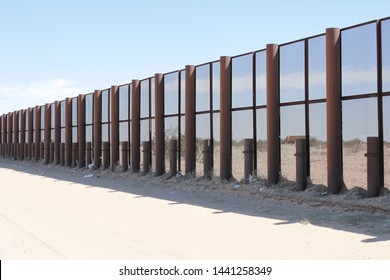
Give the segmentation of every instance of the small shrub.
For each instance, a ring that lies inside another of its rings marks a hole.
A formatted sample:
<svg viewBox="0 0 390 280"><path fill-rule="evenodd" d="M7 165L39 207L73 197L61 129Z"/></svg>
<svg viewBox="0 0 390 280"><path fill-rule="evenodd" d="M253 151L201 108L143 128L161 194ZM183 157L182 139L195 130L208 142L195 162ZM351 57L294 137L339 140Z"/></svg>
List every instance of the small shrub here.
<svg viewBox="0 0 390 280"><path fill-rule="evenodd" d="M322 149L326 148L326 141L324 141L320 140L315 137L310 137L310 146L315 148Z"/></svg>
<svg viewBox="0 0 390 280"><path fill-rule="evenodd" d="M343 144L344 148L348 149L354 153L357 153L360 149L362 145L364 142L359 139L360 138L356 138L352 140L344 141Z"/></svg>

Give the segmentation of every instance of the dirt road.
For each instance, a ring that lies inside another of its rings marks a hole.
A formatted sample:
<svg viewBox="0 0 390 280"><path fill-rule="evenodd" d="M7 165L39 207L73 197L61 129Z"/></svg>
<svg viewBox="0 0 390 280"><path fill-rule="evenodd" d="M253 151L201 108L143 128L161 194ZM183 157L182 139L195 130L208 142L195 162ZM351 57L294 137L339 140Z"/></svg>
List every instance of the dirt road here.
<svg viewBox="0 0 390 280"><path fill-rule="evenodd" d="M363 219L362 213L340 213L334 210L320 209L266 199L250 199L217 190L205 192L199 191L197 186L185 186L182 191L181 186L167 184L158 179L148 179L134 174L113 176L103 172L90 178L83 178L89 171L47 166L38 166L27 163L0 161L0 258L5 259L390 259L390 230L370 232L377 224L390 226L389 217L373 214L364 223L358 222Z"/></svg>

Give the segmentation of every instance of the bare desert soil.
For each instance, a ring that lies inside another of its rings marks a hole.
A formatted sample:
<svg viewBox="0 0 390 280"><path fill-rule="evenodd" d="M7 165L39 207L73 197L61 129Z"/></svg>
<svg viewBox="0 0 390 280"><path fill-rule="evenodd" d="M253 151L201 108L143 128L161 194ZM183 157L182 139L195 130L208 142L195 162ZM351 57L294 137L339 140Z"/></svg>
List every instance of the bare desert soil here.
<svg viewBox="0 0 390 280"><path fill-rule="evenodd" d="M366 199L360 189L353 189L340 195L323 195L324 187L311 185L305 192L295 192L293 183L284 181L275 186L267 186L261 179L245 186L234 181L222 182L217 179L187 178L183 176L165 176L157 178L150 174L143 176L128 172L123 173L106 170L91 171L87 169L74 169L52 165L47 166L31 162L7 161L0 159L0 258L5 259L390 259L390 196L387 190L382 197Z"/></svg>
<svg viewBox="0 0 390 280"><path fill-rule="evenodd" d="M345 187L349 190L357 186L367 190L367 159L365 155L367 151L366 143L360 143L362 144L345 146L343 150L343 157L344 165L343 175ZM326 186L327 182L327 154L325 145L319 145L310 147L310 180L313 184L317 184ZM296 149L294 144L281 144L281 175L285 180L295 181L296 177L296 156L295 158ZM235 179L239 181L243 179L244 175L244 160L243 145L238 145L232 147L232 172ZM266 149L258 147L257 156L257 178L267 178L267 156ZM384 168L385 172L385 185L389 187L390 179L390 151L390 147L385 145L384 150L384 154L385 164ZM214 174L219 175L219 146L216 146L214 154ZM197 176L203 176L203 165L201 155L197 161ZM169 166L169 160L165 163Z"/></svg>

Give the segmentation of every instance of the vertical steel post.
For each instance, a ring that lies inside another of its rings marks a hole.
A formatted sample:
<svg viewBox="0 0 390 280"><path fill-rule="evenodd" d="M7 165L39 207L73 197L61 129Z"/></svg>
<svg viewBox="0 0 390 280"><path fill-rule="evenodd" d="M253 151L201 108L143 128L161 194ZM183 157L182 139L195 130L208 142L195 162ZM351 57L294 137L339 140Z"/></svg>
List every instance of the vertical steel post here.
<svg viewBox="0 0 390 280"><path fill-rule="evenodd" d="M294 188L298 191L303 191L306 189L307 183L307 162L306 157L307 159L306 139L297 139L296 142L296 155L295 153L296 159L296 188Z"/></svg>
<svg viewBox="0 0 390 280"><path fill-rule="evenodd" d="M205 178L209 179L211 178L211 174L212 168L211 169L212 156L211 141L210 139L207 139L203 140L203 174Z"/></svg>
<svg viewBox="0 0 390 280"><path fill-rule="evenodd" d="M0 156L2 156L3 146L3 139L2 134L3 136L2 132L3 134L2 126L3 128L2 124L3 126L3 116L0 116L0 136L1 134L0 143Z"/></svg>
<svg viewBox="0 0 390 280"><path fill-rule="evenodd" d="M140 168L140 111L140 80L132 80L132 118L131 116L132 121L131 130L132 128L131 135L131 155L132 153L131 162L132 172L139 172Z"/></svg>
<svg viewBox="0 0 390 280"><path fill-rule="evenodd" d="M27 158L28 147L28 143L24 143L24 159L27 159L25 158L29 159Z"/></svg>
<svg viewBox="0 0 390 280"><path fill-rule="evenodd" d="M244 139L244 152L243 150L244 156L244 178L245 182L249 182L249 177L254 175L254 149L254 140L252 139Z"/></svg>
<svg viewBox="0 0 390 280"><path fill-rule="evenodd" d="M384 188L384 150L383 119L383 68L382 57L383 53L382 48L382 21L378 19L376 27L377 34L376 32L377 60L377 87L378 99L377 97L378 103L378 133L380 144L380 176L379 174L380 182L380 188Z"/></svg>
<svg viewBox="0 0 390 280"><path fill-rule="evenodd" d="M85 109L86 104L85 99L85 95L81 93L78 97L78 127L77 125L78 133L78 167L81 168L85 166L85 153L86 139L85 120L86 122Z"/></svg>
<svg viewBox="0 0 390 280"><path fill-rule="evenodd" d="M156 166L155 175L160 176L164 174L165 170L165 144L164 121L164 74L155 74L155 93L151 93L156 95L155 96L155 139L154 143L155 147L155 156Z"/></svg>
<svg viewBox="0 0 390 280"><path fill-rule="evenodd" d="M0 126L1 136L0 141L1 145L0 152L0 156L3 157L4 155L3 153L4 145L3 139L4 141L3 134L3 119L4 115L0 116Z"/></svg>
<svg viewBox="0 0 390 280"><path fill-rule="evenodd" d="M6 129L7 125L7 117L4 113L3 115L2 122L2 133L3 131L2 140L2 157L5 158L6 156L6 147L7 139L6 135L7 131Z"/></svg>
<svg viewBox="0 0 390 280"><path fill-rule="evenodd" d="M33 147L33 108L28 108L28 112L27 110L28 116L28 159L30 160L32 159L34 155L32 151Z"/></svg>
<svg viewBox="0 0 390 280"><path fill-rule="evenodd" d="M40 159L40 155L41 145L40 146L41 140L41 108L40 106L36 106L35 115L35 142L34 147L35 145L35 159L36 161Z"/></svg>
<svg viewBox="0 0 390 280"><path fill-rule="evenodd" d="M55 164L60 164L60 154L61 134L61 105L60 101L55 101L54 105L55 109L55 122L54 126L55 134L54 140L55 148L54 146L55 152L54 160Z"/></svg>
<svg viewBox="0 0 390 280"><path fill-rule="evenodd" d="M6 150L7 144L7 115L5 114L3 114L3 128L2 126L3 132L3 156L5 159L6 155L7 149Z"/></svg>
<svg viewBox="0 0 390 280"><path fill-rule="evenodd" d="M8 141L7 150L7 157L10 158L12 157L12 140L13 118L13 113L10 113L9 111L7 120L8 122L7 129L8 131L7 136L8 138L7 143Z"/></svg>
<svg viewBox="0 0 390 280"><path fill-rule="evenodd" d="M310 82L309 67L309 39L306 38L304 42L304 73L305 87L304 85L305 91L304 89L305 95L305 125L306 147L306 172L307 172L306 176L310 178L310 156L311 158L310 151L310 117L309 96L310 87L309 82Z"/></svg>
<svg viewBox="0 0 390 280"><path fill-rule="evenodd" d="M72 167L76 167L77 166L78 152L78 143L72 143L72 161L71 165Z"/></svg>
<svg viewBox="0 0 390 280"><path fill-rule="evenodd" d="M224 180L230 179L232 175L232 143L231 126L232 118L231 114L232 92L232 78L231 57L225 56L220 58L220 178Z"/></svg>
<svg viewBox="0 0 390 280"><path fill-rule="evenodd" d="M4 122L3 120L4 126L3 124L4 132L4 136L3 134L4 140L4 158L7 158L8 154L8 113L6 114L4 114Z"/></svg>
<svg viewBox="0 0 390 280"><path fill-rule="evenodd" d="M65 143L60 143L60 162L59 162L61 166L64 166L65 164Z"/></svg>
<svg viewBox="0 0 390 280"><path fill-rule="evenodd" d="M87 142L86 145L86 164L88 165L92 163L91 150L92 152L92 144L91 142Z"/></svg>
<svg viewBox="0 0 390 280"><path fill-rule="evenodd" d="M50 144L50 159L49 161L51 164L54 163L54 158L55 148L55 144L56 143L52 142Z"/></svg>
<svg viewBox="0 0 390 280"><path fill-rule="evenodd" d="M7 114L3 114L3 157L6 158L7 152Z"/></svg>
<svg viewBox="0 0 390 280"><path fill-rule="evenodd" d="M375 197L379 196L381 186L380 169L380 163L381 159L380 154L380 141L379 137L367 137L367 154L364 155L367 157L367 198Z"/></svg>
<svg viewBox="0 0 390 280"><path fill-rule="evenodd" d="M280 122L279 115L280 111L279 102L279 46L276 44L268 44L266 47L266 69L267 113L267 156L268 182L271 184L278 184L280 173Z"/></svg>
<svg viewBox="0 0 390 280"><path fill-rule="evenodd" d="M116 164L117 166L119 159L119 95L118 86L113 85L110 92L111 96L111 136L110 140L111 144L111 152L110 154L111 158L110 162L111 166L111 168L113 171Z"/></svg>
<svg viewBox="0 0 390 280"><path fill-rule="evenodd" d="M40 150L40 157L39 155L40 160L44 160L45 146L44 142L40 142L39 144Z"/></svg>
<svg viewBox="0 0 390 280"><path fill-rule="evenodd" d="M104 169L108 169L109 165L109 157L110 143L105 141L106 142L102 142L102 151L103 167Z"/></svg>
<svg viewBox="0 0 390 280"><path fill-rule="evenodd" d="M341 191L343 182L342 177L342 134L341 127L341 52L340 29L336 28L330 28L326 30L326 96L327 130L327 170L328 192L333 194L337 194Z"/></svg>
<svg viewBox="0 0 390 280"><path fill-rule="evenodd" d="M120 147L121 145L121 160L122 160L121 164L122 172L124 172L128 170L128 142L126 141L122 141Z"/></svg>
<svg viewBox="0 0 390 280"><path fill-rule="evenodd" d="M14 133L13 138L14 141L13 146L13 156L14 160L17 160L18 158L19 139L18 135L19 137L18 131L19 133L19 113L18 111L14 111L13 116L14 116L13 121L13 128L14 126L13 135Z"/></svg>
<svg viewBox="0 0 390 280"><path fill-rule="evenodd" d="M0 116L0 126L1 136L0 140L1 144L0 155L2 157L4 157L4 136L3 138L4 132L4 114Z"/></svg>
<svg viewBox="0 0 390 280"><path fill-rule="evenodd" d="M149 172L150 168L150 157L151 151L150 142L148 141L143 141L142 144L143 150L142 148L143 158L143 175L145 175Z"/></svg>
<svg viewBox="0 0 390 280"><path fill-rule="evenodd" d="M4 148L5 144L4 137L5 133L4 126L4 114L0 117L1 133L1 140L0 138L1 144L1 155L4 159Z"/></svg>
<svg viewBox="0 0 390 280"><path fill-rule="evenodd" d="M20 152L20 160L24 160L25 156L25 152L26 152L25 148L26 138L26 110L21 110L20 115L21 120L20 125L21 123L20 132L20 141L21 145Z"/></svg>
<svg viewBox="0 0 390 280"><path fill-rule="evenodd" d="M9 132L9 114L6 114L5 117L5 156L6 158L10 155L8 153L9 149L9 140L8 136Z"/></svg>
<svg viewBox="0 0 390 280"><path fill-rule="evenodd" d="M72 98L66 98L65 105L65 165L68 166L72 166Z"/></svg>
<svg viewBox="0 0 390 280"><path fill-rule="evenodd" d="M188 64L185 68L185 175L195 174L195 161L196 137L195 132L196 134L195 117L195 101L196 79L196 67Z"/></svg>
<svg viewBox="0 0 390 280"><path fill-rule="evenodd" d="M13 113L8 112L8 127L7 125L8 132L8 152L7 157L10 158L12 157L12 145L13 143L12 138L13 118Z"/></svg>
<svg viewBox="0 0 390 280"><path fill-rule="evenodd" d="M94 154L94 168L98 169L99 167L100 169L101 161L101 155L102 127L101 123L102 117L102 95L100 90L95 90L94 93L94 126L93 148Z"/></svg>
<svg viewBox="0 0 390 280"><path fill-rule="evenodd" d="M45 121L44 136L45 134L44 141L44 152L45 150L44 157L44 164L49 164L50 162L50 156L51 150L50 152L51 134L51 104L49 103L48 102L45 106Z"/></svg>
<svg viewBox="0 0 390 280"><path fill-rule="evenodd" d="M170 144L169 150L170 154L170 174L171 176L175 176L177 172L177 151L178 151L177 147L178 141L175 139L171 139Z"/></svg>
<svg viewBox="0 0 390 280"><path fill-rule="evenodd" d="M33 142L32 146L31 155L32 153L32 158L30 159L35 160L36 150L36 146L35 142Z"/></svg>

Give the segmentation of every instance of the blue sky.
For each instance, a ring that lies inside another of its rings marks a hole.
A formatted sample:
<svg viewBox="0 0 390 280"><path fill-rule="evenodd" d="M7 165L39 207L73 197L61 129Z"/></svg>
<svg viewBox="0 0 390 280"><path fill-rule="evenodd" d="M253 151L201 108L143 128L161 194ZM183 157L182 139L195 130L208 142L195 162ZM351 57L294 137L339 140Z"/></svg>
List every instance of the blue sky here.
<svg viewBox="0 0 390 280"><path fill-rule="evenodd" d="M175 0L155 1L150 0L136 1L121 1L117 0L103 1L88 1L0 0L0 32L1 36L0 61L0 114L50 102L109 87L113 84L121 84L129 82L133 79L140 79L182 68L188 64L198 64L218 59L223 55L234 55L265 48L267 43L283 43L324 32L327 27L344 27L371 20L389 16L390 1L271 1L249 0L229 1L212 0L182 1Z"/></svg>

